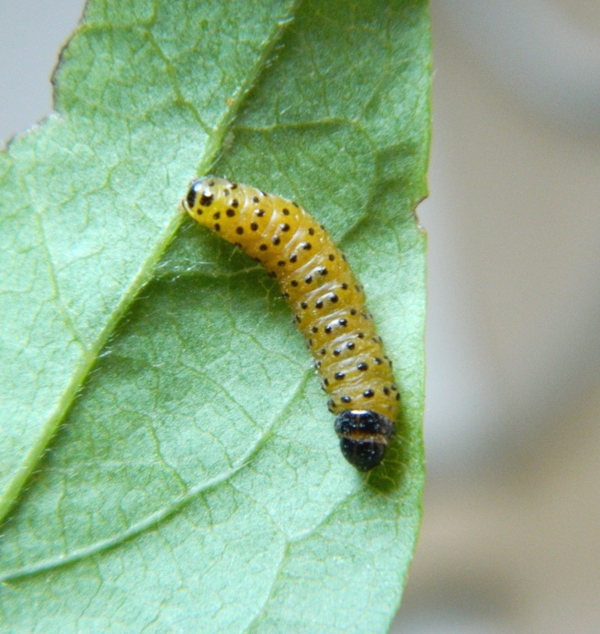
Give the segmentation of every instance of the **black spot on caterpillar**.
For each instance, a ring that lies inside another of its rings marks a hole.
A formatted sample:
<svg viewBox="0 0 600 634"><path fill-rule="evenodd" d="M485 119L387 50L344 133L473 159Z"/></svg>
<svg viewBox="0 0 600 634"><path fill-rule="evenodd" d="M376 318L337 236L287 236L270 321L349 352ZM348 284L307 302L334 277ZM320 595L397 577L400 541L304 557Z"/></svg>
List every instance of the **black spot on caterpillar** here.
<svg viewBox="0 0 600 634"><path fill-rule="evenodd" d="M283 296L292 308L298 328L306 338L322 378L322 385L329 395L329 408L336 416L335 429L340 439L341 450L346 459L360 471L368 471L380 464L395 430L394 423L397 418L400 395L393 376L391 362L386 355L369 313L366 309L364 293L344 257L324 228L296 203L249 186L208 175L192 182L182 204L183 209L195 220L241 248L250 256L263 264L269 274L278 280Z"/></svg>

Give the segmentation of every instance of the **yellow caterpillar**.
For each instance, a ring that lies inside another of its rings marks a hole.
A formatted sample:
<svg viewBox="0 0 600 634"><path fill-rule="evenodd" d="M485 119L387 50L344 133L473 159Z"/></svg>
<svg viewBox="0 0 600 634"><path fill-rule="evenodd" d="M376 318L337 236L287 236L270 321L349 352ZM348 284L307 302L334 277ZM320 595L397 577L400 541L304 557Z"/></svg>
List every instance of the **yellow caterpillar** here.
<svg viewBox="0 0 600 634"><path fill-rule="evenodd" d="M249 186L210 176L193 181L186 196L182 201L182 207L195 220L239 247L264 266L270 275L278 280L283 295L292 308L297 326L306 339L322 379L322 387L330 394L329 408L336 416L335 429L340 439L341 451L348 461L362 472L378 466L394 433L400 397L392 372L392 363L385 354L381 339L376 333L371 316L367 310L363 291L342 254L323 227L296 203Z"/></svg>

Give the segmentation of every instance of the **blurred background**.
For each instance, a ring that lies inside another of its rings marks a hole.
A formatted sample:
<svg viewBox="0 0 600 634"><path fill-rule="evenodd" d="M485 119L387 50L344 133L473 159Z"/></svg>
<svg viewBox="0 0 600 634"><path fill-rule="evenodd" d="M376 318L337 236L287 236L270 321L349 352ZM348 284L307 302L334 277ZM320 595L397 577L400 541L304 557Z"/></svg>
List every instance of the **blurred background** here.
<svg viewBox="0 0 600 634"><path fill-rule="evenodd" d="M434 52L434 136L430 175L430 198L418 209L421 222L429 234L428 388L425 427L429 471L423 528L401 611L392 628L393 634L498 633L583 633L600 631L600 242L600 3L596 0L433 0ZM77 23L83 0L0 0L0 140L7 140L51 111L51 88L48 81L59 48Z"/></svg>

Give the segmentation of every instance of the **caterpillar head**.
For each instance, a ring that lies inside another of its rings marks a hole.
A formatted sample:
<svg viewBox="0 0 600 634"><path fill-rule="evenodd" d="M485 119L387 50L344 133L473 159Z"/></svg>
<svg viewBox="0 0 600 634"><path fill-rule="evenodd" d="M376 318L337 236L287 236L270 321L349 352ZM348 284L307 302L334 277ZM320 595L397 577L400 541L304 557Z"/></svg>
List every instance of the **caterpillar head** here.
<svg viewBox="0 0 600 634"><path fill-rule="evenodd" d="M357 469L364 472L369 471L380 464L385 454L388 445L395 432L393 422L377 412L364 410L348 410L340 413L336 418L335 429L340 439L340 446L343 456Z"/></svg>

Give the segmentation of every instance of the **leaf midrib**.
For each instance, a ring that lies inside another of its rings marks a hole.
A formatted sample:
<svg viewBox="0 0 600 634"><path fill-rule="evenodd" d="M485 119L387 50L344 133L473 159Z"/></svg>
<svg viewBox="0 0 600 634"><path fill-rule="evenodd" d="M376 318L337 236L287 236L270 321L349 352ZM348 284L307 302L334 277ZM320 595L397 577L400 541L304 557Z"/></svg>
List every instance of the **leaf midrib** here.
<svg viewBox="0 0 600 634"><path fill-rule="evenodd" d="M16 501L23 486L35 468L59 425L70 409L78 392L110 337L143 287L151 280L155 269L183 222L183 214L177 213L169 222L156 242L155 247L148 256L99 335L75 371L54 412L43 426L40 434L25 455L21 463L15 470L15 475L0 496L0 521L1 523ZM235 92L231 106L225 110L212 135L209 135L207 143L199 163L199 173L206 173L218 155L223 140L252 87L261 75L274 48L293 21L300 0L295 0L286 16L279 18L263 42L263 49L247 78ZM81 26L76 29L75 34L81 30ZM66 118L68 114L60 113Z"/></svg>

